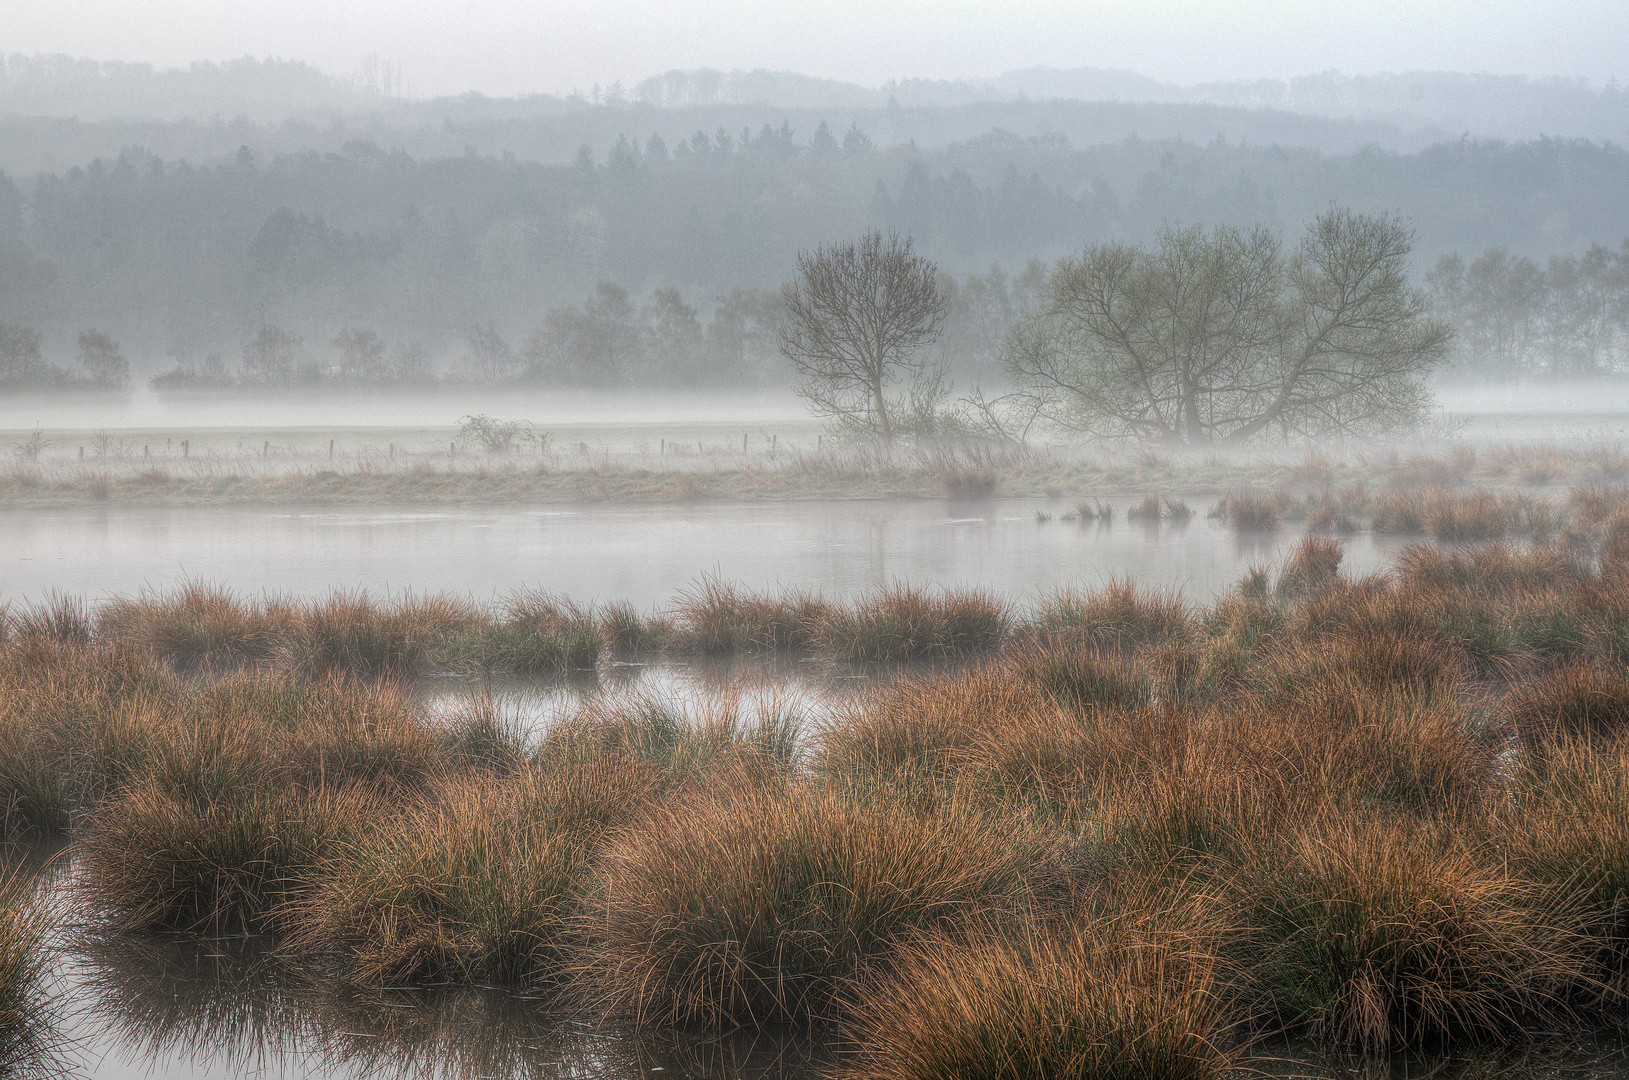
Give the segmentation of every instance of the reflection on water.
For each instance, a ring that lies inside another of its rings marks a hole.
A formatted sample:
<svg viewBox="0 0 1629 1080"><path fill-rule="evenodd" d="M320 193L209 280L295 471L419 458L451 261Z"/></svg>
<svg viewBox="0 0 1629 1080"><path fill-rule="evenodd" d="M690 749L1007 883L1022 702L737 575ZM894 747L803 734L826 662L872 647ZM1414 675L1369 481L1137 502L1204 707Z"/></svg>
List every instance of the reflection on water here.
<svg viewBox="0 0 1629 1080"><path fill-rule="evenodd" d="M281 959L267 938L165 935L105 937L72 922L60 931L61 956L47 987L56 1001L55 1073L111 1080L223 1077L438 1080L480 1080L503 1077L609 1080L645 1076L676 1080L810 1080L831 1075L842 1049L830 1036L782 1028L715 1035L606 1022L574 1012L545 992L513 992L495 988L362 989ZM1443 1052L1401 1054L1378 1060L1340 1054L1302 1040L1257 1046L1259 1075L1362 1080L1629 1080L1629 1051L1622 1033L1541 1036L1528 1045L1499 1049L1456 1047ZM41 848L26 860L48 884L60 886L65 867L55 848Z"/></svg>
<svg viewBox="0 0 1629 1080"><path fill-rule="evenodd" d="M93 597L171 585L185 575L220 582L250 592L313 594L344 586L384 591L450 591L485 600L524 585L560 591L580 600L627 600L644 609L665 604L707 572L755 588L798 585L839 599L894 581L992 589L1014 600L1070 583L1094 586L1127 575L1143 585L1181 587L1192 600L1204 601L1231 586L1248 566L1273 560L1300 535L1294 526L1273 534L1240 536L1215 521L1136 523L1123 520L1128 501L1119 501L1113 524L1036 521L1037 509L1056 517L1067 506L1060 500L1000 500L969 505L930 501L843 500L806 502L615 505L541 508L509 507L406 508L124 507L7 510L0 522L0 598L39 598L55 588ZM1401 542L1362 534L1346 539L1346 569L1357 574L1377 568ZM1193 498L1201 512L1213 500Z"/></svg>
<svg viewBox="0 0 1629 1080"><path fill-rule="evenodd" d="M71 1064L95 1077L393 1077L459 1080L492 1077L624 1078L639 1075L718 1080L737 1077L788 1080L818 1075L832 1060L831 1051L807 1035L781 1030L710 1037L596 1024L567 1014L548 998L488 989L412 991L364 990L335 983L284 964L261 940L244 937L206 940L168 938L89 940L78 949L60 977L60 990L73 1000L63 1033L72 1043Z"/></svg>
<svg viewBox="0 0 1629 1080"><path fill-rule="evenodd" d="M258 938L159 938L81 941L58 976L57 991L65 997L64 1064L79 1075L124 1080L151 1077L398 1077L416 1080L476 1080L489 1077L616 1078L659 1075L667 1080L809 1080L830 1074L841 1053L832 1040L786 1028L715 1035L597 1023L572 1014L548 997L483 988L416 991L354 988L284 963ZM1629 1058L1621 1035L1550 1037L1523 1047L1404 1054L1378 1060L1332 1053L1306 1041L1263 1045L1256 1066L1266 1076L1372 1080L1578 1080L1629 1077Z"/></svg>

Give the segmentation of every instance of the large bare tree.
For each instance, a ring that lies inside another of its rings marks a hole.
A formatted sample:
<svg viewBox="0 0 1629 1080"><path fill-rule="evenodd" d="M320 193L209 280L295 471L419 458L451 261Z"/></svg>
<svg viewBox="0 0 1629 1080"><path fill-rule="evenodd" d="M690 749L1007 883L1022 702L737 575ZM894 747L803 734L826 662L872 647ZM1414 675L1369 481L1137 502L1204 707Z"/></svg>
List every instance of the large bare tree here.
<svg viewBox="0 0 1629 1080"><path fill-rule="evenodd" d="M797 278L784 287L786 318L781 334L781 348L803 379L797 389L814 411L838 429L874 438L887 450L904 420L916 427L946 393L942 377L928 347L938 338L949 303L939 285L936 265L912 251L911 239L873 231L853 242L828 246L799 256Z"/></svg>
<svg viewBox="0 0 1629 1080"><path fill-rule="evenodd" d="M1240 443L1264 433L1313 436L1369 434L1415 422L1430 404L1424 377L1445 357L1453 331L1427 315L1427 299L1407 279L1411 232L1395 219L1335 210L1315 218L1298 248L1287 254L1268 230L1168 228L1153 252L1119 243L1091 247L1078 259L1064 260L1054 272L1045 312L1011 335L1005 360L1027 409L1060 425L1094 435L1189 444Z"/></svg>

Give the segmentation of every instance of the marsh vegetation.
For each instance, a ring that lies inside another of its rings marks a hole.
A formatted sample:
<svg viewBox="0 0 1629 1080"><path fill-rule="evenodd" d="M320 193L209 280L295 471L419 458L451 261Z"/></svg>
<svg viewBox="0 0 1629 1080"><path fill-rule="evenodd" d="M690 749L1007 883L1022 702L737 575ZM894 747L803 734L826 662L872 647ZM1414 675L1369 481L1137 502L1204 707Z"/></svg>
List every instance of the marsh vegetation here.
<svg viewBox="0 0 1629 1080"><path fill-rule="evenodd" d="M488 608L439 597L256 602L201 585L89 606L69 598L9 610L0 661L0 794L8 840L67 833L73 866L55 899L107 940L144 941L151 933L263 934L295 968L359 987L446 984L510 985L547 1013L686 1032L793 1025L832 1046L844 1076L1218 1076L1251 1059L1262 1038L1290 1034L1372 1055L1429 1047L1521 1044L1622 1019L1629 955L1621 914L1629 886L1629 508L1619 493L1575 492L1564 526L1532 539L1407 548L1383 574L1343 576L1340 541L1314 535L1207 607L1126 582L1011 604L989 595L897 587L846 601L707 582L654 615L524 592ZM550 673L658 651L669 656L751 655L879 664L869 689L801 709L752 709L643 695L587 697L541 730L520 731L494 709L430 710L414 677L453 665ZM7 944L7 964L29 978L29 952Z"/></svg>

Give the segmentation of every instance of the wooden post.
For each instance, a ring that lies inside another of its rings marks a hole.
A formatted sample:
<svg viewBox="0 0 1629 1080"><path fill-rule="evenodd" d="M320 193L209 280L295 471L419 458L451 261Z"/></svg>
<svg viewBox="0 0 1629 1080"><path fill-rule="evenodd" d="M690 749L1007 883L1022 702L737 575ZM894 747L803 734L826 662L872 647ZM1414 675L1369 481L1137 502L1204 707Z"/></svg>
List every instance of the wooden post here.
<svg viewBox="0 0 1629 1080"><path fill-rule="evenodd" d="M661 440L661 447L660 454L665 457L665 438Z"/></svg>
<svg viewBox="0 0 1629 1080"><path fill-rule="evenodd" d="M748 451L748 434L744 432L743 437L743 455Z"/></svg>
<svg viewBox="0 0 1629 1080"><path fill-rule="evenodd" d="M78 448L79 452L79 460L83 462L85 455L84 448L85 447L81 446Z"/></svg>
<svg viewBox="0 0 1629 1080"><path fill-rule="evenodd" d="M182 440L183 452L183 457L186 458L190 456L190 440Z"/></svg>
<svg viewBox="0 0 1629 1080"><path fill-rule="evenodd" d="M334 456L335 441L330 438L329 451L328 456L329 460L333 460Z"/></svg>

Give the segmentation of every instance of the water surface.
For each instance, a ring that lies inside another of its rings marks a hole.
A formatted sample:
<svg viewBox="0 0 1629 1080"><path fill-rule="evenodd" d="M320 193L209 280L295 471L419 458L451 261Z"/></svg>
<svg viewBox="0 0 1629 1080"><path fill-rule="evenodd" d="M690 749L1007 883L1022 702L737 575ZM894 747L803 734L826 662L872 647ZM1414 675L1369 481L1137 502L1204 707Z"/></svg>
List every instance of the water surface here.
<svg viewBox="0 0 1629 1080"><path fill-rule="evenodd" d="M627 600L644 609L664 604L708 574L756 588L805 586L838 600L893 582L987 588L1016 601L1068 584L1096 586L1121 576L1143 585L1176 587L1200 603L1229 588L1248 567L1276 559L1300 537L1297 527L1245 537L1204 516L1211 499L1190 500L1200 511L1190 522L1128 523L1122 501L1111 524L1064 522L1062 500L1006 499L967 504L931 500L480 507L96 507L0 511L0 597L35 600L55 589L94 598L171 586L187 576L222 583L249 593L320 594L339 587L384 593L450 591L485 601L523 585L555 590L580 600ZM1404 541L1360 534L1346 538L1346 572L1376 570ZM1055 519L1038 523L1037 510Z"/></svg>

